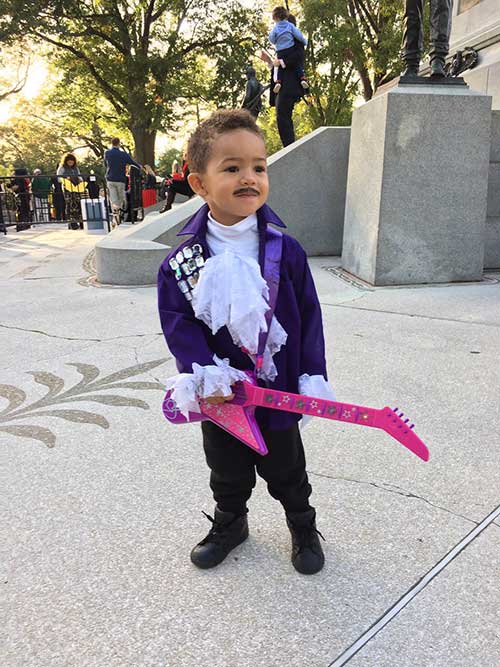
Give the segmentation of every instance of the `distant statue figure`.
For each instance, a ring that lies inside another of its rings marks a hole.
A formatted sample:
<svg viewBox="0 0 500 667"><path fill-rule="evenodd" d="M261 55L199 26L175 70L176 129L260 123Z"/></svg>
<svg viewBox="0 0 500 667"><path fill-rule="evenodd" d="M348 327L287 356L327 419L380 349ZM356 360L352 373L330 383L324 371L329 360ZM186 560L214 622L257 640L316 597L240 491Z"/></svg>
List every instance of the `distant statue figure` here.
<svg viewBox="0 0 500 667"><path fill-rule="evenodd" d="M451 16L453 0L430 0L430 56L431 76L437 78L446 76L445 65L445 60L449 50L449 39L451 28ZM403 76L418 76L419 67L423 49L423 8L424 0L405 0L404 28L402 48L403 52L402 56L406 66Z"/></svg>
<svg viewBox="0 0 500 667"><path fill-rule="evenodd" d="M245 72L247 80L244 99L241 107L247 109L256 118L257 118L262 108L262 93L264 92L264 88L260 82L256 79L256 72L254 68L248 65Z"/></svg>

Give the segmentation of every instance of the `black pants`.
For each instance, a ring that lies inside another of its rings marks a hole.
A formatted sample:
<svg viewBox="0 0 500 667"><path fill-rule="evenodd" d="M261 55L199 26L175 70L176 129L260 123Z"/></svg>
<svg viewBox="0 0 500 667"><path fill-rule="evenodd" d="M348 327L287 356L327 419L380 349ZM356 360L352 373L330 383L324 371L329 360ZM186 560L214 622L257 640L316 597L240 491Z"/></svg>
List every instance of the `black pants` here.
<svg viewBox="0 0 500 667"><path fill-rule="evenodd" d="M403 40L403 57L406 62L419 61L422 55L423 45L423 0L405 0L405 10ZM448 54L452 7L452 0L430 0L430 60L434 57L444 57Z"/></svg>
<svg viewBox="0 0 500 667"><path fill-rule="evenodd" d="M305 456L298 426L282 431L262 431L269 453L265 456L261 456L222 429L211 422L202 422L203 444L207 463L211 471L210 484L218 509L239 514L246 512L246 504L256 483L256 472L266 481L270 495L281 503L287 512L303 512L311 508L308 501L311 491L305 467Z"/></svg>
<svg viewBox="0 0 500 667"><path fill-rule="evenodd" d="M276 115L278 131L284 148L295 141L295 136L292 115L296 99L281 92L277 95L276 102Z"/></svg>

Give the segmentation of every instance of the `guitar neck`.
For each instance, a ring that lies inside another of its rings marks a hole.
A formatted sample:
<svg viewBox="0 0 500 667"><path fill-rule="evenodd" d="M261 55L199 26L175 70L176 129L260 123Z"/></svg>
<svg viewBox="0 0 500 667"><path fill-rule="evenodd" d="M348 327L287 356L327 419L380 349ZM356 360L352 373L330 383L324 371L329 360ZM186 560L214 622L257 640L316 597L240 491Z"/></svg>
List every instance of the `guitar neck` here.
<svg viewBox="0 0 500 667"><path fill-rule="evenodd" d="M366 426L375 426L375 417L380 411L376 409L312 397L253 386L252 403L256 406L313 416L346 422L362 424Z"/></svg>

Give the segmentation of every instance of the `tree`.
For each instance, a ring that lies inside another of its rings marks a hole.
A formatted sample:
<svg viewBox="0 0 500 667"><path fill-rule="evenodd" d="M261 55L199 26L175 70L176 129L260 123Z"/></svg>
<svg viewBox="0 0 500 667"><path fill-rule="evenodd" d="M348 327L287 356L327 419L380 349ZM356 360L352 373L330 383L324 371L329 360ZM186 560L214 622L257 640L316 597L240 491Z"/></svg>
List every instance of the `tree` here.
<svg viewBox="0 0 500 667"><path fill-rule="evenodd" d="M304 18L311 40L311 48L309 52L313 66L318 72L322 64L327 63L330 69L330 80L333 87L333 98L342 93L343 86L347 91L347 97L353 97L352 76L355 71L359 79L362 93L365 100L371 99L377 88L399 74L401 67L399 57L402 29L403 3L399 0L301 0L300 4L304 13Z"/></svg>
<svg viewBox="0 0 500 667"><path fill-rule="evenodd" d="M20 101L16 108L14 115L9 120L8 125L0 126L0 153L4 167L11 164L17 167L25 167L31 172L36 168L40 168L45 173L51 174L56 172L61 156L72 148L66 139L62 137L58 131L48 126L42 121L35 118L30 112L32 108L28 102Z"/></svg>
<svg viewBox="0 0 500 667"><path fill-rule="evenodd" d="M84 77L70 77L67 72L63 72L56 84L47 88L37 100L39 118L59 131L62 136L71 137L76 147L89 150L96 161L100 162L104 161L104 153L109 147L112 137L119 136L126 150L131 150L133 146L133 138L127 127L125 127L108 100Z"/></svg>
<svg viewBox="0 0 500 667"><path fill-rule="evenodd" d="M4 71L0 77L0 102L12 95L19 93L25 85L27 80L30 64L30 56L20 49L18 45L14 45L11 49L3 49L0 59L0 66Z"/></svg>
<svg viewBox="0 0 500 667"><path fill-rule="evenodd" d="M58 54L58 64L70 75L84 77L98 89L133 136L136 156L141 163L154 163L154 146L157 130L170 130L175 101L180 98L190 98L193 94L190 72L198 54L203 53L212 58L217 58L221 51L231 54L243 44L249 55L256 47L261 29L259 12L242 7L236 0L102 0L35 0L27 4L24 0L0 0L0 38L14 40L26 35L53 47Z"/></svg>
<svg viewBox="0 0 500 667"><path fill-rule="evenodd" d="M182 151L175 148L169 148L164 151L159 157L157 162L156 169L158 175L163 176L171 174L172 164L174 160L178 160L179 166L182 166Z"/></svg>

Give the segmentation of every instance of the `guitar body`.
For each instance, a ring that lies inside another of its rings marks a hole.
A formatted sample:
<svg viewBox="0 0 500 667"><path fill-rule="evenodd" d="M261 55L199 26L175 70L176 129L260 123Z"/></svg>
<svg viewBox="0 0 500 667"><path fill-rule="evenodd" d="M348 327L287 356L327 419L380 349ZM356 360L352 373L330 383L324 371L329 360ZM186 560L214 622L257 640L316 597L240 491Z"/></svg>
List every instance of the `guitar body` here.
<svg viewBox="0 0 500 667"><path fill-rule="evenodd" d="M209 420L225 430L261 455L266 455L268 451L260 429L255 418L255 405L246 405L240 391L232 401L217 405L213 405L204 400L200 400L200 413L189 412L189 420L182 414L173 400L170 391L165 396L162 407L164 415L170 423L181 424Z"/></svg>
<svg viewBox="0 0 500 667"><path fill-rule="evenodd" d="M424 461L429 460L429 450L413 430L413 424L408 425L409 419L403 420L403 413L398 413L398 408L392 409L388 407L376 409L258 387L254 382L250 373L248 381L236 383L233 387L234 399L215 406L202 398L199 403L200 413L189 413L189 420L184 417L171 397L171 391L167 392L162 406L164 415L168 421L176 424L209 420L225 430L261 455L265 455L268 451L255 417L255 407L263 407L357 424L383 430Z"/></svg>

